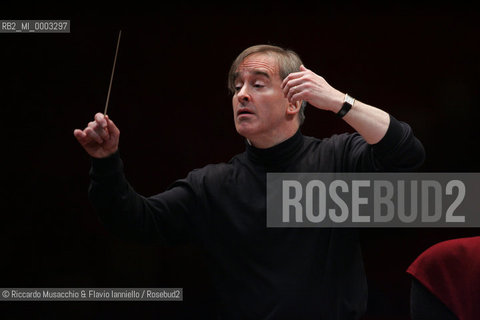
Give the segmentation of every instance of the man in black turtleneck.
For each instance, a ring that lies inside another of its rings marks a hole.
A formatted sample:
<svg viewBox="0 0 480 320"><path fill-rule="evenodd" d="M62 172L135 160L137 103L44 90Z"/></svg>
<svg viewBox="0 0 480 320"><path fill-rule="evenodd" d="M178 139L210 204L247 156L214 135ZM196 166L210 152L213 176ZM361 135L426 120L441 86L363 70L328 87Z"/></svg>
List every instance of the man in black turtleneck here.
<svg viewBox="0 0 480 320"><path fill-rule="evenodd" d="M304 67L295 53L278 47L262 45L248 48L238 56L232 65L229 76L229 86L233 93L233 115L237 132L247 139L246 150L226 163L211 165L191 171L185 179L178 180L166 191L148 198L138 195L124 177L122 163L118 150L119 131L111 119L100 114L83 130L75 130L74 135L92 158L91 181L89 196L105 225L119 236L138 241L170 245L193 242L201 246L205 252L218 296L219 319L359 319L366 310L367 289L357 232L353 229L301 228L266 228L266 172L338 172L411 171L422 164L424 156L423 146L414 136L410 127L381 110L353 99L330 86L324 79ZM358 132L336 135L324 140L303 136L299 129L302 122L305 101L317 108L335 112Z"/></svg>

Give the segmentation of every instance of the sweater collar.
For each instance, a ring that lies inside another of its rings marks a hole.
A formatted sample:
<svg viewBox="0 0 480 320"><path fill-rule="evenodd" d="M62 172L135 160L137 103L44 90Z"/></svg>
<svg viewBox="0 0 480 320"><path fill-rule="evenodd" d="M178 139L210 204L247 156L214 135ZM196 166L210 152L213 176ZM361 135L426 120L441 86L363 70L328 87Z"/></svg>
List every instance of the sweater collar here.
<svg viewBox="0 0 480 320"><path fill-rule="evenodd" d="M290 162L290 161L299 150L303 144L303 136L299 129L293 136L282 142L272 147L263 149L257 148L249 144L246 140L246 152L248 157L252 162L266 166L281 166Z"/></svg>

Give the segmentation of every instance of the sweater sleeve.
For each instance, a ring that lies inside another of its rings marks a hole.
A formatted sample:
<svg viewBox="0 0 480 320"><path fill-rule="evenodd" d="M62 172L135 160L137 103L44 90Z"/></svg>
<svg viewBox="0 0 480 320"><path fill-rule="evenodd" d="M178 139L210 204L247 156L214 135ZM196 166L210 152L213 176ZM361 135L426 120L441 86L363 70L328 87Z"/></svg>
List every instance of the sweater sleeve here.
<svg viewBox="0 0 480 320"><path fill-rule="evenodd" d="M425 153L423 145L414 135L411 127L407 124L398 120L390 115L390 123L385 135L378 143L371 145L366 142L361 135L357 133L345 136L345 140L342 145L342 163L343 171L350 172L350 171L363 172L373 171L404 172L413 171L423 164L425 157Z"/></svg>
<svg viewBox="0 0 480 320"><path fill-rule="evenodd" d="M186 243L192 240L192 228L187 216L195 207L196 199L195 194L188 179L179 180L172 185L163 193L147 198L135 192L124 176L123 163L118 152L107 158L101 159L92 159L92 164L90 172L91 181L89 189L89 199L99 215L101 221L108 230L121 239L144 243L171 245Z"/></svg>

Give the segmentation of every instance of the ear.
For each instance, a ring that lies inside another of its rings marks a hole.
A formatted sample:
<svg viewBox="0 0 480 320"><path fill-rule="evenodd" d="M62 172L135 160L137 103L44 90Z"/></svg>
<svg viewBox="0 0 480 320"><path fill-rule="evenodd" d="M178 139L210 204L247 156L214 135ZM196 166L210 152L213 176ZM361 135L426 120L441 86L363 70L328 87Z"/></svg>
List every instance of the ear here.
<svg viewBox="0 0 480 320"><path fill-rule="evenodd" d="M303 101L301 100L294 103L289 103L287 110L287 115L294 115L298 113L299 112Z"/></svg>

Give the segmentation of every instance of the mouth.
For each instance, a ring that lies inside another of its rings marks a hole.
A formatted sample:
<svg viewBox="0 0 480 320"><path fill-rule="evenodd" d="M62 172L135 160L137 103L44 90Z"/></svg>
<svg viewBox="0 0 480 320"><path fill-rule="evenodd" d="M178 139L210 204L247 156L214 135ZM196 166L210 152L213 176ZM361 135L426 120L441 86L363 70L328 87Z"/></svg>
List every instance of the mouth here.
<svg viewBox="0 0 480 320"><path fill-rule="evenodd" d="M240 116L253 115L254 113L250 110L246 108L243 108L237 111L237 116L240 117Z"/></svg>

